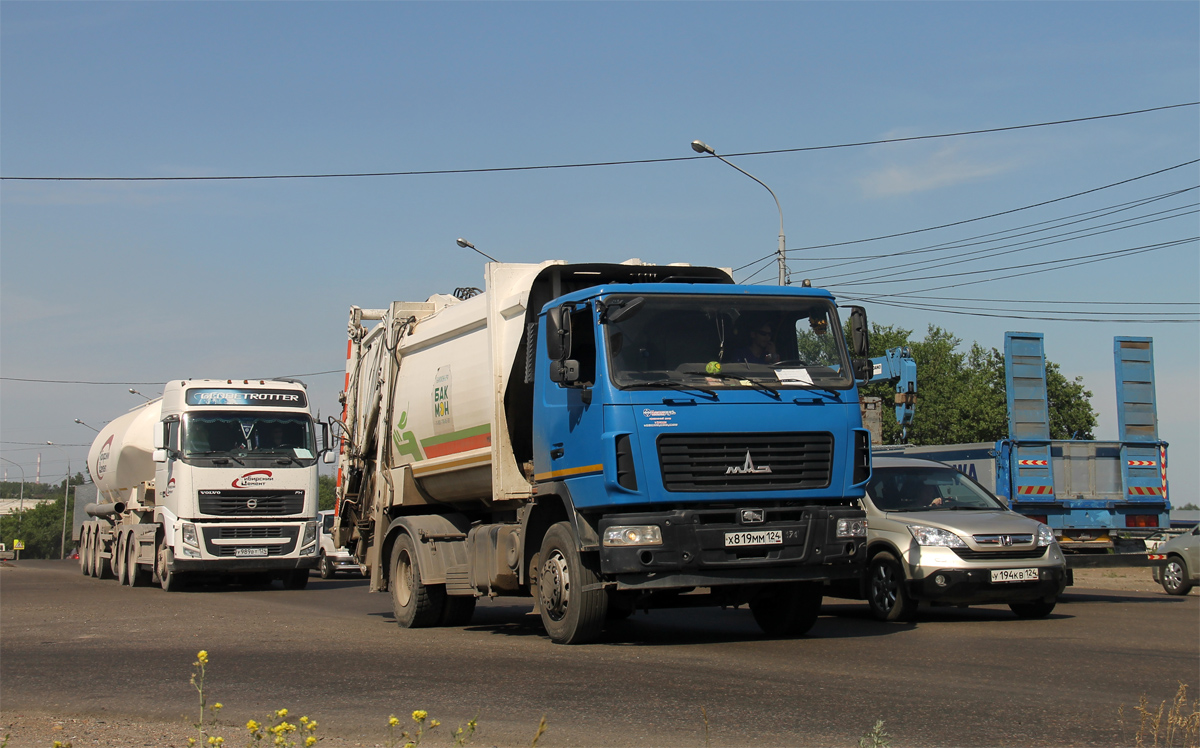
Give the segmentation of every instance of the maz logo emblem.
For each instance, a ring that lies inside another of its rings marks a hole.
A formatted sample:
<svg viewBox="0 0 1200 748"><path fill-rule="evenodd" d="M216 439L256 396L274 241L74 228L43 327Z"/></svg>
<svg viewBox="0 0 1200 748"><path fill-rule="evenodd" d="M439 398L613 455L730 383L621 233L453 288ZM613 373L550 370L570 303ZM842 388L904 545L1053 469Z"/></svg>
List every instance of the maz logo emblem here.
<svg viewBox="0 0 1200 748"><path fill-rule="evenodd" d="M725 475L738 474L769 474L772 472L770 466L766 466L756 467L753 461L749 450L747 450L743 465L727 467Z"/></svg>
<svg viewBox="0 0 1200 748"><path fill-rule="evenodd" d="M765 512L761 510L751 509L743 509L740 513L740 519L743 524L755 524L764 522L765 518Z"/></svg>

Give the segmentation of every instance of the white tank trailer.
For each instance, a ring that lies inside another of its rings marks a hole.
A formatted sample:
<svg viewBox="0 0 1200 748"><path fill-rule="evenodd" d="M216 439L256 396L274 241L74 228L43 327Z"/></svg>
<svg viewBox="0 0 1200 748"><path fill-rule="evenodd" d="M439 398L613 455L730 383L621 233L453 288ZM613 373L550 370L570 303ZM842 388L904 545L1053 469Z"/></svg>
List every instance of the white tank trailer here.
<svg viewBox="0 0 1200 748"><path fill-rule="evenodd" d="M800 634L815 621L825 580L855 576L866 528L856 502L869 475L869 434L861 425L856 385L833 299L824 289L735 286L727 270L680 265L652 266L635 260L620 264L486 264L484 291L472 288L374 309L351 307L334 543L347 546L370 576L370 591L390 591L400 626L464 625L481 595L531 595L552 640L562 643L589 641L608 619L628 615L637 607L749 604L763 629L774 634ZM774 330L775 363L736 360L735 351L748 345L751 324ZM866 327L860 309L854 323Z"/></svg>
<svg viewBox="0 0 1200 748"><path fill-rule="evenodd" d="M317 461L323 451L329 463L335 455L318 447L317 430L309 412L307 392L302 383L289 380L204 380L168 381L161 398L149 401L110 422L99 432L88 454L87 467L97 488L99 501L86 506L89 518L79 530L81 571L88 576L117 579L131 587L154 583L175 591L192 581L238 581L261 584L280 578L288 588L303 588L318 559L317 506ZM326 445L326 427L320 427L320 445Z"/></svg>

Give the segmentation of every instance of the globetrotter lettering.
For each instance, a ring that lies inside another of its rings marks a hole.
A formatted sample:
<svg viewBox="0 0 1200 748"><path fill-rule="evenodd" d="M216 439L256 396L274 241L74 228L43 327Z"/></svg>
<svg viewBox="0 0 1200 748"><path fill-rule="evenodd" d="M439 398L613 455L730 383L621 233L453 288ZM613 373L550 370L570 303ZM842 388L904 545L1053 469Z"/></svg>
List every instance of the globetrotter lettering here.
<svg viewBox="0 0 1200 748"><path fill-rule="evenodd" d="M294 394L274 393L246 392L230 391L232 392L203 392L198 394L198 404L225 404L241 400L258 401L289 402L299 402L299 395Z"/></svg>
<svg viewBox="0 0 1200 748"><path fill-rule="evenodd" d="M306 395L302 391L234 389L194 388L188 390L186 396L186 404L190 406L239 406L260 407L265 406L288 407L307 407Z"/></svg>
<svg viewBox="0 0 1200 748"><path fill-rule="evenodd" d="M246 473L233 480L231 484L233 488L253 488L265 485L272 480L272 472L268 470L259 470Z"/></svg>
<svg viewBox="0 0 1200 748"><path fill-rule="evenodd" d="M115 435L111 435L103 445L97 458L96 471L96 476L101 479L107 471L107 462L109 458L112 444Z"/></svg>

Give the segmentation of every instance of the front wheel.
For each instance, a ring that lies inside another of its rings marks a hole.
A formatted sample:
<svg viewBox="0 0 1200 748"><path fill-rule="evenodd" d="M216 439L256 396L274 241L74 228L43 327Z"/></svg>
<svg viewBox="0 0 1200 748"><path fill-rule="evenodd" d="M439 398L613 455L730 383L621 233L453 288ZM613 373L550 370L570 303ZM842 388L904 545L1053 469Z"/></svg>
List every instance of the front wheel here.
<svg viewBox="0 0 1200 748"><path fill-rule="evenodd" d="M1171 556L1162 568L1161 583L1167 593L1173 595L1186 595L1193 586L1190 580L1189 571L1182 558L1175 556Z"/></svg>
<svg viewBox="0 0 1200 748"><path fill-rule="evenodd" d="M750 601L749 607L756 621L765 634L778 637L787 636L800 636L810 630L819 616L822 602L822 585L811 581L773 585Z"/></svg>
<svg viewBox="0 0 1200 748"><path fill-rule="evenodd" d="M146 586L149 582L149 575L138 562L140 551L140 544L138 538L131 532L128 537L125 563L126 583L132 587Z"/></svg>
<svg viewBox="0 0 1200 748"><path fill-rule="evenodd" d="M543 540L539 556L538 587L540 616L546 631L553 642L561 644L576 644L591 641L599 635L605 622L608 596L600 583L595 554L584 555L579 552L569 522L560 522L550 527Z"/></svg>
<svg viewBox="0 0 1200 748"><path fill-rule="evenodd" d="M389 587L392 596L394 615L399 625L405 628L419 628L435 626L439 623L443 611L445 588L441 585L427 585L422 583L417 553L412 537L402 533L397 539L392 550L392 565Z"/></svg>
<svg viewBox="0 0 1200 748"><path fill-rule="evenodd" d="M1009 606L1012 611L1018 618L1025 619L1031 619L1044 618L1052 612L1056 605L1056 601L1033 601L1035 602L1015 603L1010 603Z"/></svg>
<svg viewBox="0 0 1200 748"><path fill-rule="evenodd" d="M306 588L309 580L309 571L306 569L295 569L286 574L283 579L284 588L290 590L302 590Z"/></svg>
<svg viewBox="0 0 1200 748"><path fill-rule="evenodd" d="M906 587L904 573L898 561L889 553L883 552L872 558L869 564L868 591L868 602L872 613L878 620L891 622L898 621L911 621L916 617L917 601L910 596Z"/></svg>
<svg viewBox="0 0 1200 748"><path fill-rule="evenodd" d="M334 562L326 554L322 553L320 558L319 569L321 578L326 580L332 578L335 573Z"/></svg>
<svg viewBox="0 0 1200 748"><path fill-rule="evenodd" d="M178 592L185 588L186 576L179 572L172 571L168 568L167 559L169 551L165 544L160 544L157 549L156 556L156 568L161 588L168 592Z"/></svg>

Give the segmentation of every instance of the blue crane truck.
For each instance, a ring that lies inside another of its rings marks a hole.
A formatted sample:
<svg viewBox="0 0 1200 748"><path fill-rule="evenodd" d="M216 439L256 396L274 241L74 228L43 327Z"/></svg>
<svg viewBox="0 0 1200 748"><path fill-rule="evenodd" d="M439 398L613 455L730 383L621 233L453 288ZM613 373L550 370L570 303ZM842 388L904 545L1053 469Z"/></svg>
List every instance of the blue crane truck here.
<svg viewBox="0 0 1200 748"><path fill-rule="evenodd" d="M370 576L371 591L391 591L395 619L403 627L466 624L480 596L530 596L552 641L575 644L596 638L606 621L641 608L747 604L763 630L775 635L803 634L817 618L824 582L858 576L865 534L864 515L857 503L870 476L870 439L861 422L855 371L832 295L820 288L736 286L727 270L674 265L487 263L484 287L371 309L351 308L334 542L346 546ZM856 355L866 352L866 312L851 308Z"/></svg>
<svg viewBox="0 0 1200 748"><path fill-rule="evenodd" d="M1159 439L1156 410L1152 339L1147 337L1115 337L1114 353L1119 436L1116 441L1051 439L1044 344L1042 333L1007 332L1004 346L1009 437L995 442L928 446L892 446L875 448L877 454L922 457L948 463L1000 496L1016 511L1051 526L1065 553L1137 553L1145 551L1144 539L1170 527L1167 470L1167 443Z"/></svg>

